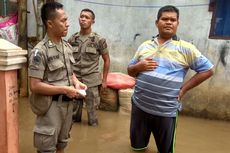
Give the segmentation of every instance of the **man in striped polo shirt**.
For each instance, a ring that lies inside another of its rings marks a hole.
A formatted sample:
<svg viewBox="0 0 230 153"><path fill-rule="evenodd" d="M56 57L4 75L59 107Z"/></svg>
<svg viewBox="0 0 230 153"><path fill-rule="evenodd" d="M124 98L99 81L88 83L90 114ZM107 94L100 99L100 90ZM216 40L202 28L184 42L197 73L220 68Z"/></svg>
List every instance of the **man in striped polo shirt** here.
<svg viewBox="0 0 230 153"><path fill-rule="evenodd" d="M147 41L140 45L134 56L129 63L128 68L128 74L136 78L135 90L132 99L132 107L130 131L131 146L135 150L142 150L146 149L148 144L151 133L153 133L158 151L161 153L174 153L175 133L177 112L181 109L181 105L180 100L187 91L198 85L213 75L213 65L207 58L203 56L195 46L178 38L176 35L177 28L179 24L179 10L174 6L168 5L161 8L158 12L157 19L155 23L158 30L159 34L151 40ZM195 71L197 73L186 82L183 82L186 74L189 68Z"/></svg>

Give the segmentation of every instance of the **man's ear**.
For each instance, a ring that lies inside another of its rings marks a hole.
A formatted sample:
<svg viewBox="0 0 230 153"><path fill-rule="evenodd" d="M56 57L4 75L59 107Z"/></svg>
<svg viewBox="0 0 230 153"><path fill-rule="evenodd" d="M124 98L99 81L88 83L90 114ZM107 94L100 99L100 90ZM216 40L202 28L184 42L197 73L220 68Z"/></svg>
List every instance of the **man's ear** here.
<svg viewBox="0 0 230 153"><path fill-rule="evenodd" d="M52 21L51 20L47 20L47 27L52 28Z"/></svg>
<svg viewBox="0 0 230 153"><path fill-rule="evenodd" d="M95 20L93 20L92 23L93 25L95 22Z"/></svg>
<svg viewBox="0 0 230 153"><path fill-rule="evenodd" d="M158 26L158 20L155 20L155 25Z"/></svg>

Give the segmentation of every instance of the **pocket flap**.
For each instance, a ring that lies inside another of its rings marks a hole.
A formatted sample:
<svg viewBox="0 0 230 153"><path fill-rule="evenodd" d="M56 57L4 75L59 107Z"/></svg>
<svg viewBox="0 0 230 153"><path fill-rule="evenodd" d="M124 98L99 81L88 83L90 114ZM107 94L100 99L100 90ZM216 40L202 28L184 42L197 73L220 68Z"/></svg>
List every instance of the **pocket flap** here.
<svg viewBox="0 0 230 153"><path fill-rule="evenodd" d="M48 62L48 66L50 71L53 71L58 69L64 67L64 63L63 63L59 60L55 60L51 62Z"/></svg>
<svg viewBox="0 0 230 153"><path fill-rule="evenodd" d="M55 128L40 127L39 127L35 126L33 130L33 132L45 135L51 135L49 136L54 135L55 131Z"/></svg>
<svg viewBox="0 0 230 153"><path fill-rule="evenodd" d="M30 106L33 112L37 115L44 115L48 110L51 105L52 101L52 96L48 96L37 94L32 93L29 98L30 98Z"/></svg>
<svg viewBox="0 0 230 153"><path fill-rule="evenodd" d="M91 47L87 47L86 49L86 53L96 54L97 53L96 48Z"/></svg>

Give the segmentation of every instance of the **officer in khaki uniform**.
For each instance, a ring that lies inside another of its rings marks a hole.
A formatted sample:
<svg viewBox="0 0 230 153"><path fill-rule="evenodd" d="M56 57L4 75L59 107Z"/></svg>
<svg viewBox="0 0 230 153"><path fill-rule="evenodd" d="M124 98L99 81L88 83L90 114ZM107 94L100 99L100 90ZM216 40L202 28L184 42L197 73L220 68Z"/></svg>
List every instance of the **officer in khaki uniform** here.
<svg viewBox="0 0 230 153"><path fill-rule="evenodd" d="M29 55L29 66L30 88L32 93L30 99L32 111L37 114L34 130L34 145L36 148L38 153L64 153L64 149L67 144L72 123L73 98L79 98L79 89L86 89L86 85L79 82L73 73L73 65L75 61L72 54L72 47L61 38L66 35L68 30L67 18L63 9L63 5L56 2L43 4L41 16L47 30L47 33L43 40L36 45Z"/></svg>
<svg viewBox="0 0 230 153"><path fill-rule="evenodd" d="M72 46L74 50L73 55L76 62L74 65L74 72L77 78L82 82L88 86L87 92L86 90L87 95L85 99L88 117L88 124L92 126L98 125L98 120L96 112L96 108L98 107L100 101L99 92L99 86L103 85L102 88L107 88L106 82L110 64L110 59L108 50L106 40L96 33L92 31L91 27L95 20L95 16L93 11L89 9L83 9L80 14L79 21L80 27L81 27L80 31L71 36L68 41ZM99 71L99 59L101 55L104 62L103 72L103 76ZM81 113L79 118L74 115L72 119L76 122L81 122Z"/></svg>

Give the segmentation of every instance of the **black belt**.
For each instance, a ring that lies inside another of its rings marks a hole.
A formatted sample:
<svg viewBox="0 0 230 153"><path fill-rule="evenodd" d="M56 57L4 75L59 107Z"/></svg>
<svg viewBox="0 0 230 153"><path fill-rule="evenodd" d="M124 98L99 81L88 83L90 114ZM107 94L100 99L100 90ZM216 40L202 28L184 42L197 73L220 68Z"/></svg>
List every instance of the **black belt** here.
<svg viewBox="0 0 230 153"><path fill-rule="evenodd" d="M60 95L61 97L62 95L62 99L60 100L65 101L72 101L73 99L68 97L65 95L57 94L59 95L53 95L52 97L52 101L58 101Z"/></svg>

